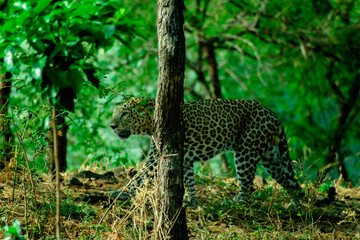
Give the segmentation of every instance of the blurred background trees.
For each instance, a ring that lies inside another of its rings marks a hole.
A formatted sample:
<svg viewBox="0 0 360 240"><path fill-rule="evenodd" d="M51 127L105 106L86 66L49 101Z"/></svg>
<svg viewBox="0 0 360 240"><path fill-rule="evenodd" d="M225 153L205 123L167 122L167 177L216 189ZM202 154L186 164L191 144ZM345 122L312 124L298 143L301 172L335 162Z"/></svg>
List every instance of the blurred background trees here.
<svg viewBox="0 0 360 240"><path fill-rule="evenodd" d="M272 1L242 0L186 0L184 13L186 45L185 102L208 98L249 98L258 100L278 114L286 128L292 158L303 165L309 181L323 174L328 174L327 182L342 175L345 182L358 186L360 173L359 150L360 123L359 119L360 101L360 44L360 1L348 0L297 0L293 1L277 0ZM84 163L93 163L108 169L122 164L134 165L143 160L148 148L148 139L144 137L133 137L126 141L119 141L108 125L114 103L121 101L123 95L155 97L157 78L156 7L154 1L92 1L88 0L72 1L42 1L37 2L31 1L1 1L0 28L1 88L0 100L1 162L22 161L27 157L33 170L44 171L49 168L49 122L51 118L51 103L59 104L59 115L64 121L59 125L68 127L67 131L59 128L60 134L66 137L66 161L68 170L78 168ZM215 161L210 164L209 170L219 175L219 163Z"/></svg>

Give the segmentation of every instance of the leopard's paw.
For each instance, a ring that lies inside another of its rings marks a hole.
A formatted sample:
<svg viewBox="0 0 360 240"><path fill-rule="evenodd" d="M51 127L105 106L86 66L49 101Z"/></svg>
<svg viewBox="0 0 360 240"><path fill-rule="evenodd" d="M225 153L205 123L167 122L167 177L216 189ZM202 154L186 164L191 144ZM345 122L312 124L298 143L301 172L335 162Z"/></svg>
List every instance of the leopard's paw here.
<svg viewBox="0 0 360 240"><path fill-rule="evenodd" d="M108 195L111 199L115 199L117 198L119 200L124 201L129 199L132 198L132 195L128 192L123 191L123 189L119 189L119 190L110 191L109 190ZM120 196L118 195L121 194Z"/></svg>

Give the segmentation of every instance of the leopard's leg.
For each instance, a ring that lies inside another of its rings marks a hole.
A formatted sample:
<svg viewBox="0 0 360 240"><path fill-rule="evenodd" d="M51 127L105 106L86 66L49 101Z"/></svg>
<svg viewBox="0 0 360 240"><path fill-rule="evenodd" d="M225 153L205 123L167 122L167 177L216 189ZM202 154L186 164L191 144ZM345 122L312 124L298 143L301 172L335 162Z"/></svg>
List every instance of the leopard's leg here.
<svg viewBox="0 0 360 240"><path fill-rule="evenodd" d="M282 158L279 151L279 147L276 145L269 146L262 159L262 164L266 170L271 176L275 180L291 194L296 197L301 195L301 188L295 178L294 173L291 162L289 157ZM289 156L287 153L285 156Z"/></svg>
<svg viewBox="0 0 360 240"><path fill-rule="evenodd" d="M192 161L188 158L187 158L185 154L184 161L184 172L183 170L184 176L184 183L185 191L184 198L184 202L187 207L191 207L196 205L196 192L195 187L194 170L194 166Z"/></svg>
<svg viewBox="0 0 360 240"><path fill-rule="evenodd" d="M151 144L148 156L148 160L144 166L140 171L140 172L144 172L134 180L128 187L128 191L124 191L124 187L117 190L111 191L108 192L108 194L111 198L115 199L119 194L121 194L118 198L118 200L127 200L131 198L135 195L137 189L142 183L145 177L149 177L149 173L154 172L152 171L156 168L157 162L155 161L156 153L156 146L153 141L154 140L151 140Z"/></svg>
<svg viewBox="0 0 360 240"><path fill-rule="evenodd" d="M285 132L283 128L280 129L279 138L280 140L278 144L279 154L280 158L279 159L281 165L283 169L287 179L286 183L284 183L283 187L288 190L289 193L293 196L295 200L301 199L305 196L304 195L300 186L298 182L295 178L295 175L294 170L292 166L290 157L289 152L287 140Z"/></svg>
<svg viewBox="0 0 360 240"><path fill-rule="evenodd" d="M253 182L258 162L260 161L260 156L256 148L252 149L241 148L241 149L234 152L234 159L236 170L236 175L240 185L239 188L239 192L235 199L233 200L237 201L247 201L250 195L254 190L253 186Z"/></svg>

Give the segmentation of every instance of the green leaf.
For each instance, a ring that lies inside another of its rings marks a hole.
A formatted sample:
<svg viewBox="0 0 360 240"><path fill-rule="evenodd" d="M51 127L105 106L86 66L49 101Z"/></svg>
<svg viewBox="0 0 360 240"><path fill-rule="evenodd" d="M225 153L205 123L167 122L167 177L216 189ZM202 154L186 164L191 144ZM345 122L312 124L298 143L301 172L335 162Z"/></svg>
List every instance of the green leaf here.
<svg viewBox="0 0 360 240"><path fill-rule="evenodd" d="M16 230L18 236L19 234L20 236L21 230L21 222L17 219L16 218L13 224L13 226L17 231Z"/></svg>
<svg viewBox="0 0 360 240"><path fill-rule="evenodd" d="M31 74L34 79L39 80L42 78L42 69L39 64L40 63L35 63L32 68L31 70Z"/></svg>
<svg viewBox="0 0 360 240"><path fill-rule="evenodd" d="M116 23L122 18L127 15L126 9L125 8L121 8L119 9L115 12L114 17Z"/></svg>
<svg viewBox="0 0 360 240"><path fill-rule="evenodd" d="M44 57L42 58L33 65L31 72L32 77L37 80L43 79L42 78L42 74L44 66L45 66L47 57Z"/></svg>
<svg viewBox="0 0 360 240"><path fill-rule="evenodd" d="M45 49L45 46L43 42L42 42L37 38L36 38L33 40L28 39L28 42L31 46L32 47L37 51L40 53L44 53Z"/></svg>
<svg viewBox="0 0 360 240"><path fill-rule="evenodd" d="M0 73L1 75L5 75L7 71L6 67L0 67ZM5 79L1 80L4 81L4 80Z"/></svg>
<svg viewBox="0 0 360 240"><path fill-rule="evenodd" d="M77 17L77 16L86 18L90 17L90 16L98 11L98 7L92 3L86 3L84 4L72 5L77 7L73 7L72 11L70 15L72 17Z"/></svg>
<svg viewBox="0 0 360 240"><path fill-rule="evenodd" d="M4 60L4 64L7 70L7 71L12 72L14 67L13 56L14 58L14 49L12 47L8 47L5 51Z"/></svg>
<svg viewBox="0 0 360 240"><path fill-rule="evenodd" d="M52 102L53 100L52 104L55 105L56 103L56 97L58 93L56 87L53 85L52 84L50 91L50 95Z"/></svg>
<svg viewBox="0 0 360 240"><path fill-rule="evenodd" d="M34 9L34 12L38 14L39 13L41 12L50 4L51 0L40 0Z"/></svg>
<svg viewBox="0 0 360 240"><path fill-rule="evenodd" d="M7 232L8 232L9 235L14 236L18 236L19 235L18 232L17 228L13 226L10 226Z"/></svg>
<svg viewBox="0 0 360 240"><path fill-rule="evenodd" d="M15 11L18 9L25 10L23 11L28 11L30 8L26 2L16 1L13 6L14 6L14 9L17 9Z"/></svg>
<svg viewBox="0 0 360 240"><path fill-rule="evenodd" d="M1 11L0 14L0 19L6 19L7 18L7 14L5 12Z"/></svg>
<svg viewBox="0 0 360 240"><path fill-rule="evenodd" d="M329 188L330 188L330 184L329 183L325 183L321 185L319 189L320 192L328 192Z"/></svg>
<svg viewBox="0 0 360 240"><path fill-rule="evenodd" d="M9 226L5 225L6 226L2 227L2 230L6 232L5 234L8 232L9 228Z"/></svg>
<svg viewBox="0 0 360 240"><path fill-rule="evenodd" d="M106 26L104 27L105 33L105 39L108 39L115 33L116 27L115 25L108 25L110 26Z"/></svg>
<svg viewBox="0 0 360 240"><path fill-rule="evenodd" d="M16 19L11 19L7 21L6 21L1 30L1 31L6 37L6 34L12 35L10 34L14 33L17 29L17 24Z"/></svg>
<svg viewBox="0 0 360 240"><path fill-rule="evenodd" d="M22 26L25 20L32 16L33 15L29 12L31 11L26 11L22 13L21 13L17 19L17 25L18 25Z"/></svg>

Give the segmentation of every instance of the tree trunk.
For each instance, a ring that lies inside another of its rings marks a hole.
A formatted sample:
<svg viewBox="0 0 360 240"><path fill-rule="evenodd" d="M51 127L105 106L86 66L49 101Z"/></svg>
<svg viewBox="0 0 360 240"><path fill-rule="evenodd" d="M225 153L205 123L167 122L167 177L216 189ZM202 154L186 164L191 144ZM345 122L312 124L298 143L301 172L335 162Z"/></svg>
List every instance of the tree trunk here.
<svg viewBox="0 0 360 240"><path fill-rule="evenodd" d="M204 54L205 54L206 60L208 63L208 70L210 78L210 83L211 97L214 98L223 98L221 91L221 87L218 74L218 70L213 42L211 40L207 40L202 46Z"/></svg>
<svg viewBox="0 0 360 240"><path fill-rule="evenodd" d="M204 91L205 97L207 99L208 99L212 98L211 91L206 81L205 76L203 70L203 46L204 44L202 40L200 40L199 43L198 60L197 62L194 70L195 70L198 77L198 80L202 86ZM201 36L197 37L200 38L201 38Z"/></svg>
<svg viewBox="0 0 360 240"><path fill-rule="evenodd" d="M360 74L355 74L354 81L352 87L348 90L347 97L345 96L333 81L332 76L333 65L330 65L329 71L327 75L330 85L334 92L339 97L340 111L338 115L336 129L334 133L334 136L330 145L328 154L326 160L326 164L339 162L338 163L339 172L343 175L342 176L345 183L350 184L349 177L345 165L344 157L341 150L341 144L343 140L344 136L349 125L353 120L356 117L351 117L351 112L354 112L354 116L356 115L357 111L356 103L360 95Z"/></svg>
<svg viewBox="0 0 360 240"><path fill-rule="evenodd" d="M67 165L66 161L67 145L67 140L66 136L68 128L68 126L65 121L65 117L57 110L56 109L55 118L57 129L57 136L58 134L57 143L57 147L59 166L59 171L61 172L65 172L66 170ZM54 136L53 129L52 127L49 131L49 149L50 169L51 173L55 173L56 167L56 163L54 151Z"/></svg>
<svg viewBox="0 0 360 240"><path fill-rule="evenodd" d="M160 197L162 206L160 212L162 222L159 222L155 229L164 229L161 231L156 231L155 239L176 239L183 240L188 239L185 210L182 203L184 193L183 180L183 142L184 138L183 131L182 115L183 93L183 84L185 65L185 41L183 29L183 10L184 4L182 0L158 0L157 5L157 28L158 42L159 72L158 85L155 109L155 140L161 157L160 168L160 176L161 180L160 189ZM176 155L166 156L170 154Z"/></svg>
<svg viewBox="0 0 360 240"><path fill-rule="evenodd" d="M7 117L8 111L8 104L10 99L11 83L11 73L7 72L6 71L5 75L1 76L0 81L0 132L2 136L2 144L3 142L2 151L2 155L0 159L0 169L1 169L9 162L13 155L12 148L12 143L13 135L10 128L10 124L8 116Z"/></svg>

